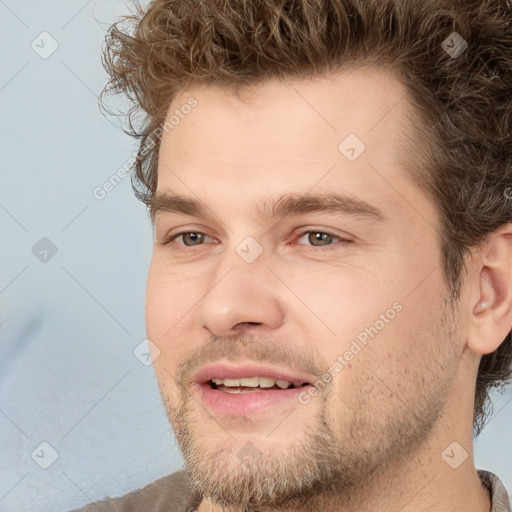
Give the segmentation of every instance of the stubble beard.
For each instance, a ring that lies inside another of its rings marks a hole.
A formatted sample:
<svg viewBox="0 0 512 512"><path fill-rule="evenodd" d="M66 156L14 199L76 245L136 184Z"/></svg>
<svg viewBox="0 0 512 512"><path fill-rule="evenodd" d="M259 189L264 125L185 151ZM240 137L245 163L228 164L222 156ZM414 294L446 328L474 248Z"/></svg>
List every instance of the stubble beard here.
<svg viewBox="0 0 512 512"><path fill-rule="evenodd" d="M406 387L409 396L401 397L395 410L375 410L375 404L365 389L383 385L371 369L360 376L356 388L360 391L351 404L360 404L359 408L335 409L331 385L316 404L317 412L314 423L304 428L299 439L277 450L255 444L260 454L247 465L240 459L239 452L244 446L226 432L220 441L203 434L213 420L182 388L178 405L171 404L167 395L162 394L163 403L182 453L189 482L197 495L207 499L225 512L300 512L354 510L363 503L372 479L384 475L403 461L411 458L426 442L443 413L447 395L459 362L451 339L454 323L448 331L442 320L432 337L443 336L444 342L431 349L422 365L412 371ZM418 389L419 377L426 388ZM286 420L293 421L293 412Z"/></svg>

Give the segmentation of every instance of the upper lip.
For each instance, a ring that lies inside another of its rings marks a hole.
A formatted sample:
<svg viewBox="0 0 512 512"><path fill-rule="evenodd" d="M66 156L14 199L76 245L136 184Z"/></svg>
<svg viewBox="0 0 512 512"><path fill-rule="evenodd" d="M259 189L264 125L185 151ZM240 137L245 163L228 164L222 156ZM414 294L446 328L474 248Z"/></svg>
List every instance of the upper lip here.
<svg viewBox="0 0 512 512"><path fill-rule="evenodd" d="M213 379L238 379L246 377L269 377L278 380L284 380L292 383L300 381L305 383L312 384L313 380L311 376L301 372L293 371L293 372L276 368L250 363L236 365L230 365L226 363L214 363L202 367L193 377L193 381L200 384L203 384Z"/></svg>

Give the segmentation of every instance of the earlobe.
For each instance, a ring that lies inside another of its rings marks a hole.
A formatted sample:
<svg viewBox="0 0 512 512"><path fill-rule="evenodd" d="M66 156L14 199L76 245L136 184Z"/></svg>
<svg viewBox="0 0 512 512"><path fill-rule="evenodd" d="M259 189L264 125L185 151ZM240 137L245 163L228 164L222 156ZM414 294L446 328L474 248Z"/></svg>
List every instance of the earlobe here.
<svg viewBox="0 0 512 512"><path fill-rule="evenodd" d="M479 289L477 300L473 307L471 318L471 324L468 335L468 348L479 354L483 355L495 351L511 331L512 327L512 225L508 225L491 235L479 250L480 264L472 269L479 273L478 282Z"/></svg>

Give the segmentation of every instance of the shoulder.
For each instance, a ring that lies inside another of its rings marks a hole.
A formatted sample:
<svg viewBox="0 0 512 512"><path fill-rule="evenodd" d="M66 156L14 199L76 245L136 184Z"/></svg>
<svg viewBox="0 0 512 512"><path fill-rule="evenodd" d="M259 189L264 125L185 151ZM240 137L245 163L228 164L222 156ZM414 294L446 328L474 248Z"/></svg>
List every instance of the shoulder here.
<svg viewBox="0 0 512 512"><path fill-rule="evenodd" d="M143 510L147 512L189 512L189 509L195 507L193 492L184 471L180 470L157 480L138 490L133 491L121 497L115 498L108 498L103 501L90 504L72 512L139 512Z"/></svg>
<svg viewBox="0 0 512 512"><path fill-rule="evenodd" d="M489 471L483 470L478 470L478 474L484 486L489 490L492 502L491 512L512 512L507 491L503 483L497 475Z"/></svg>

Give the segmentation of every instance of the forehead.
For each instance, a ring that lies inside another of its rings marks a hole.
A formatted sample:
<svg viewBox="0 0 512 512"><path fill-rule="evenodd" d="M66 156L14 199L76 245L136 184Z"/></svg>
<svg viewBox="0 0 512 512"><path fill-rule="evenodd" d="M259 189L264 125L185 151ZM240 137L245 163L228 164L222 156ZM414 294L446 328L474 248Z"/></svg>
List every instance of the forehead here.
<svg viewBox="0 0 512 512"><path fill-rule="evenodd" d="M258 141L267 145L271 140L271 135L284 131L291 134L305 136L313 141L333 134L335 139L340 135L351 132L372 142L384 133L388 140L395 135L395 129L410 119L411 107L406 87L388 70L376 67L368 67L343 70L329 75L304 78L269 79L250 86L219 86L198 84L178 93L169 106L167 120L185 106L194 97L198 105L186 116L181 115L179 121L167 135L178 142L181 137L187 137L189 129L193 129L196 137L203 135L214 136L222 131L231 131L240 127L244 127L237 140L243 142L244 133L253 139L263 127L263 140L258 137ZM207 134L214 125L218 128L216 132ZM202 144L208 142L202 138L197 141Z"/></svg>
<svg viewBox="0 0 512 512"><path fill-rule="evenodd" d="M337 191L379 203L386 195L390 206L403 202L402 193L420 193L405 169L414 159L412 120L414 113L405 86L387 70L376 68L346 70L329 76L304 79L268 80L254 87L236 90L225 86L197 85L177 95L169 107L167 121L173 117L172 129L164 132L160 148L157 191L170 190L191 196L198 193L206 201L215 190L215 197L229 207L230 201L234 208L246 205L260 197L289 192L305 193L311 190L320 193ZM184 108L192 99L195 104L194 108Z"/></svg>

